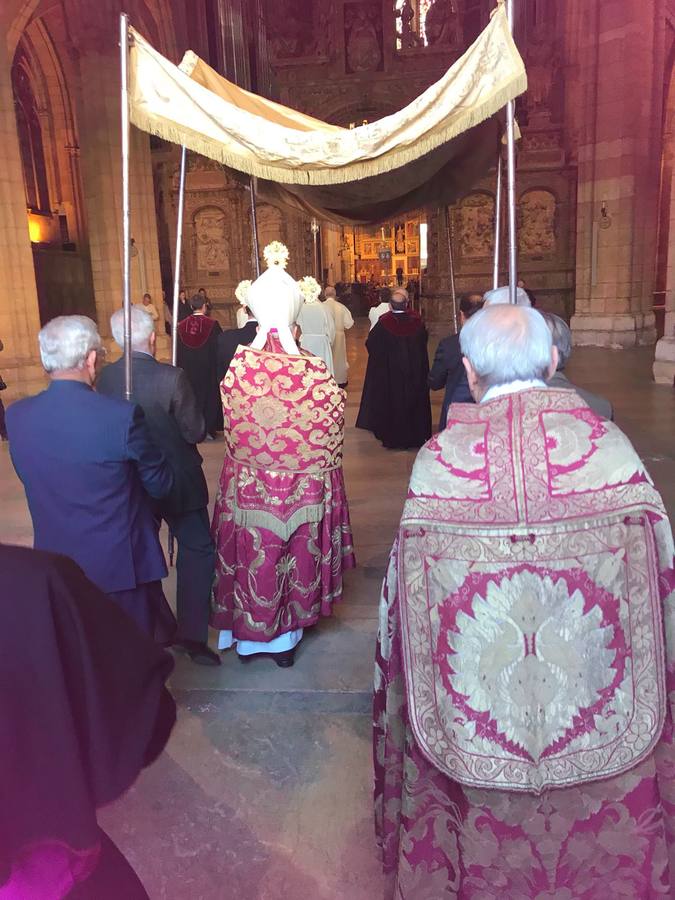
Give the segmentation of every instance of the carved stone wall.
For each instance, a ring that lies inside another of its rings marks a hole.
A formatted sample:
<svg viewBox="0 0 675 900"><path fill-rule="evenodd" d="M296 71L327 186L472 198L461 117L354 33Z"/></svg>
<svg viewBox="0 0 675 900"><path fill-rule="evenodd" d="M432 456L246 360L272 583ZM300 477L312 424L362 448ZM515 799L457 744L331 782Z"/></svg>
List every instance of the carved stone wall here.
<svg viewBox="0 0 675 900"><path fill-rule="evenodd" d="M465 0L458 4L434 3L428 8L426 25L428 46L413 37L421 32L410 11L419 5L356 0L311 3L314 15L303 18L305 30L301 51L290 56L286 50L272 59L282 102L341 125L377 119L404 106L444 73L487 23L493 4L482 0ZM552 4L529 0L521 6L517 37L525 52L531 91L518 103L518 115L523 134L518 155L519 222L523 228L519 240L519 261L522 279L541 299L541 305L569 317L574 309L575 147L564 139L563 55L561 24ZM453 250L457 291L492 287L495 172L471 187L452 213ZM429 245L428 269L423 284L427 316L447 322L451 320L448 252L444 212L427 210ZM334 14L333 26L320 53L316 42L319 15ZM506 279L504 254L501 279Z"/></svg>
<svg viewBox="0 0 675 900"><path fill-rule="evenodd" d="M190 296L201 287L205 288L217 316L227 328L234 324L237 304L234 294L238 281L255 277L254 271L250 195L249 188L215 161L189 153L186 178L181 265L181 284ZM159 231L161 249L163 282L167 297L171 295L175 253L179 168L176 150L158 143L154 159L156 204L161 224ZM267 204L259 203L257 208L258 220L258 238L263 270L262 250L271 240L281 240L290 248L289 271L298 277L311 271L311 235L308 222L295 214L283 212Z"/></svg>

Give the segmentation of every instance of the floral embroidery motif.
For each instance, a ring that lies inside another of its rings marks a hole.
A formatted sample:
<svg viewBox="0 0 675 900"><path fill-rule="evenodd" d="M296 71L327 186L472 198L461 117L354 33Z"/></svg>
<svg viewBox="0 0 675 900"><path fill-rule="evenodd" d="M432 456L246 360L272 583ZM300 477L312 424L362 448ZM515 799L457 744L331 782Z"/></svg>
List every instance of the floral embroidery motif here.
<svg viewBox="0 0 675 900"><path fill-rule="evenodd" d="M221 386L227 445L212 526L218 551L213 599L212 625L233 630L236 638L258 641L271 639L290 630L314 624L321 615L330 615L332 604L342 596L342 571L354 565L350 524L341 466L345 396L321 362L309 357L239 348Z"/></svg>
<svg viewBox="0 0 675 900"><path fill-rule="evenodd" d="M428 443L418 458L419 481L412 485L383 586L376 668L373 730L376 829L385 873L387 900L470 898L474 900L592 900L673 896L675 815L675 575L671 532L663 505L632 447L614 427L590 413L574 422L575 399L567 391L533 390L473 407L452 407L453 421L485 425L490 498L477 503L456 489L463 480L440 460L446 431ZM516 675L526 659L533 691L521 694ZM532 740L529 722L545 708L542 738ZM574 687L579 657L588 652L587 678ZM562 429L571 427L579 456L576 460ZM664 619L669 665L664 673ZM553 699L547 672L555 671ZM584 473L601 487L589 489ZM433 454L433 478L425 469Z"/></svg>
<svg viewBox="0 0 675 900"><path fill-rule="evenodd" d="M617 672L612 668L617 652L609 647L614 635L613 626L602 624L603 615L599 605L584 611L584 598L579 588L571 591L564 577L553 578L522 569L500 580L489 580L485 591L474 594L470 614L460 613L455 621L459 631L450 633L448 641L452 649L448 661L453 671L450 682L455 691L466 696L468 705L476 712L489 714L500 733L525 751L530 758L537 759L572 727L575 718L598 701L601 695L616 680Z"/></svg>

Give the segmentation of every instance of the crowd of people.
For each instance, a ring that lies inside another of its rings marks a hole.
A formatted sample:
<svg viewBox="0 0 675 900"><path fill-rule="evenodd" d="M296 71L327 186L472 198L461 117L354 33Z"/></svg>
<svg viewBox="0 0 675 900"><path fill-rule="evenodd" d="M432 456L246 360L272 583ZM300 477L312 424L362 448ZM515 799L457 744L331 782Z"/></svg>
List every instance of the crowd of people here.
<svg viewBox="0 0 675 900"><path fill-rule="evenodd" d="M675 886L675 757L672 698L675 694L675 577L672 536L663 503L607 401L573 385L563 373L573 346L563 319L534 308L524 288L511 306L506 288L460 298L460 333L441 339L430 368L425 324L400 286L383 290L371 315L366 376L356 424L392 449L419 448L382 590L375 670L374 737L376 831L386 879L386 898L668 896ZM355 323L332 289L287 273L288 250L277 242L265 248L266 272L237 289L242 315L237 328L224 331L209 314L206 294L195 294L177 325L179 367L159 363L151 297L131 309L132 402L125 401L124 358L104 366L103 342L94 322L82 315L54 318L39 333L39 349L50 387L6 410L11 458L25 489L34 531L34 551L0 546L0 641L25 653L7 653L0 695L8 731L2 789L19 812L14 823L0 823L0 897L145 897L138 878L96 822L96 807L120 795L162 750L174 724L175 706L163 683L171 670L170 645L200 665L220 665L220 652L232 648L243 663L262 655L283 669L293 665L304 630L330 614L355 559L342 466L348 374L345 333ZM198 443L223 431L224 456L212 518ZM158 536L162 520L178 545L175 617L161 587L168 571ZM429 389L445 391L439 429L433 437ZM123 310L109 321L113 339L124 348ZM217 631L217 651L208 645L209 625Z"/></svg>

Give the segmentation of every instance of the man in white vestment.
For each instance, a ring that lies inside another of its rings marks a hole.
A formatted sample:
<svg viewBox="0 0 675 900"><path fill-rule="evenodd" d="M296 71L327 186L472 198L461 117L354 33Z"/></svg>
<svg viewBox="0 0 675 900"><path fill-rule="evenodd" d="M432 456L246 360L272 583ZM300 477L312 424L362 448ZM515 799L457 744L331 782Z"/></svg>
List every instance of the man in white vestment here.
<svg viewBox="0 0 675 900"><path fill-rule="evenodd" d="M391 311L390 301L392 296L391 289L386 287L380 289L379 295L380 297L380 303L369 310L368 316L370 323L370 331L377 323L382 315Z"/></svg>
<svg viewBox="0 0 675 900"><path fill-rule="evenodd" d="M319 300L321 288L317 281L310 275L300 280L299 285L304 298L304 303L296 320L301 330L300 344L303 349L323 360L332 375L334 375L334 366L332 346L335 335L335 323L329 312Z"/></svg>
<svg viewBox="0 0 675 900"><path fill-rule="evenodd" d="M334 369L334 376L340 387L346 387L348 380L348 364L347 359L345 330L352 328L354 324L353 318L348 308L336 299L336 289L332 286L327 286L324 292L324 307L330 314L334 324L335 334L332 345Z"/></svg>

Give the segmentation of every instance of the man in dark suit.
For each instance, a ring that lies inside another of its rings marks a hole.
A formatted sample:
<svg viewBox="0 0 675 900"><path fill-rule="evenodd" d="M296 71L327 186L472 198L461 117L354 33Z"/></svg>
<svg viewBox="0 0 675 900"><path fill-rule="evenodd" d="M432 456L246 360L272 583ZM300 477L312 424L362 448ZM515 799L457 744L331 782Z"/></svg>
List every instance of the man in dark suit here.
<svg viewBox="0 0 675 900"><path fill-rule="evenodd" d="M132 307L132 342L133 400L143 409L152 439L165 454L173 471L174 483L171 493L158 503L158 512L167 522L178 543L177 570L177 609L178 627L175 645L186 651L194 662L203 665L220 665L220 658L207 645L211 589L214 575L215 551L210 532L208 510L208 490L202 467L202 458L195 444L204 438L205 422L184 370L154 360L155 334L151 317L141 307ZM124 393L124 358L102 370L97 382L97 391L110 396L122 397ZM123 347L124 332L123 309L111 316L112 335L118 344Z"/></svg>
<svg viewBox="0 0 675 900"><path fill-rule="evenodd" d="M440 432L445 428L448 409L451 403L470 403L474 402L469 389L466 372L463 363L459 340L459 333L444 337L439 343L428 378L429 386L433 391L445 388L445 392L439 424ZM461 297L459 308L460 327L476 312L483 307L483 296L479 293L469 293Z"/></svg>
<svg viewBox="0 0 675 900"><path fill-rule="evenodd" d="M221 381L227 372L232 359L239 345L250 345L257 333L258 323L249 308L244 307L248 318L244 326L240 328L230 329L223 332L218 337L218 361L219 381Z"/></svg>
<svg viewBox="0 0 675 900"><path fill-rule="evenodd" d="M92 320L83 316L63 316L52 320L39 333L40 356L51 381L48 390L13 404L6 412L12 462L24 486L33 523L35 548L64 554L75 560L94 583L120 605L142 629L161 642L169 642L175 630L175 620L162 591L161 579L168 574L158 537L158 527L151 500L165 497L172 489L173 477L170 465L152 441L141 409L127 402L101 396L93 391L97 362L101 354L101 339Z"/></svg>

